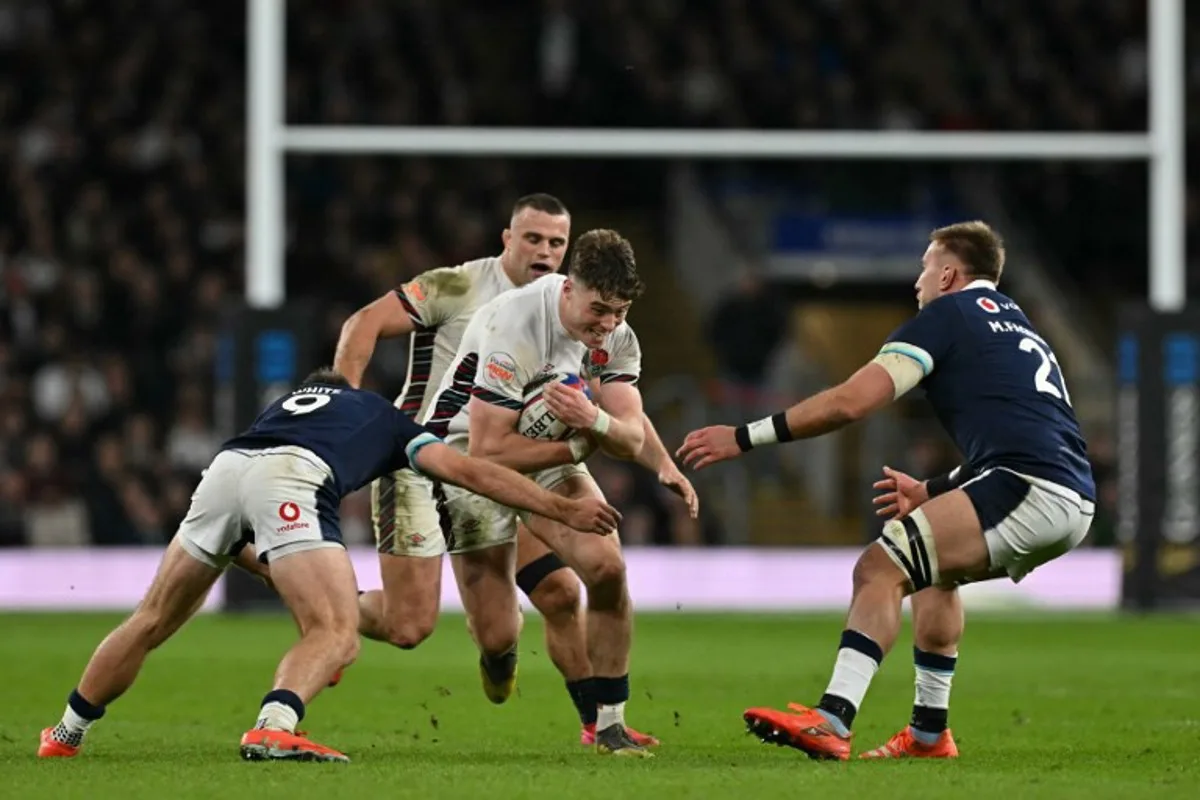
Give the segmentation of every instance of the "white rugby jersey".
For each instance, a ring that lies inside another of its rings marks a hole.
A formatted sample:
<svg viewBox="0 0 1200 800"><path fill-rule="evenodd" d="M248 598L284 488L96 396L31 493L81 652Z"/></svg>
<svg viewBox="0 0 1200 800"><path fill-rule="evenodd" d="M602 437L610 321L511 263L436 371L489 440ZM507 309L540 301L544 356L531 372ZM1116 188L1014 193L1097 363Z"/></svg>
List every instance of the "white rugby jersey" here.
<svg viewBox="0 0 1200 800"><path fill-rule="evenodd" d="M559 300L566 276L551 275L499 296L482 306L468 324L452 366L444 373L430 414L424 421L427 428L450 443L465 443L469 422L468 405L471 395L504 408L521 411L526 387L553 372L577 373L586 379L597 377L604 383L615 381L637 383L641 369L641 349L632 328L624 322L609 335L603 348L591 350L568 335L559 318Z"/></svg>
<svg viewBox="0 0 1200 800"><path fill-rule="evenodd" d="M469 320L481 306L514 286L504 270L499 256L470 261L457 266L428 270L395 291L416 326L411 335L406 384L394 404L416 421L423 421L444 374L454 358Z"/></svg>

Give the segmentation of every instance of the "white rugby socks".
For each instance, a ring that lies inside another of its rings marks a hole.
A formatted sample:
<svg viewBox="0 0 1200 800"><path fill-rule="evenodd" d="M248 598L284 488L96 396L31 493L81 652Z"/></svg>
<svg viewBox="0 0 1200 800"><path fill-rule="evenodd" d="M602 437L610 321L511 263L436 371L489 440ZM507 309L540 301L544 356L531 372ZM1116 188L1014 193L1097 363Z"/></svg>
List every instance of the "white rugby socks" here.
<svg viewBox="0 0 1200 800"><path fill-rule="evenodd" d="M76 689L69 694L68 702L61 721L55 727L51 736L57 741L73 747L80 746L89 727L104 715L105 707L91 705Z"/></svg>
<svg viewBox="0 0 1200 800"><path fill-rule="evenodd" d="M883 658L882 649L873 639L857 631L848 629L843 632L835 666L829 684L816 710L824 716L839 735L848 736L858 709Z"/></svg>
<svg viewBox="0 0 1200 800"><path fill-rule="evenodd" d="M303 718L305 709L303 701L294 693L288 690L273 690L264 697L255 727L262 729L280 730L290 733L295 733L296 724Z"/></svg>
<svg viewBox="0 0 1200 800"><path fill-rule="evenodd" d="M598 708L596 727L596 731L602 731L613 725L619 724L624 726L624 712L625 702L610 705L600 704Z"/></svg>
<svg viewBox="0 0 1200 800"><path fill-rule="evenodd" d="M914 646L915 692L912 720L910 724L914 737L923 744L933 745L947 727L950 692L957 659L956 655L950 656L927 652Z"/></svg>

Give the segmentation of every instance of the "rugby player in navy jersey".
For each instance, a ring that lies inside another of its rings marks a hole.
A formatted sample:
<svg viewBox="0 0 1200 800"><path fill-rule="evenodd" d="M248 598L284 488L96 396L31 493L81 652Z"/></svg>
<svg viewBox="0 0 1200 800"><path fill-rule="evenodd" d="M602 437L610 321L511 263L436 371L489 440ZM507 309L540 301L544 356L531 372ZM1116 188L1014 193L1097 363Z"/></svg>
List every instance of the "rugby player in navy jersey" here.
<svg viewBox="0 0 1200 800"><path fill-rule="evenodd" d="M966 462L948 475L921 482L889 469L876 487L884 491L876 500L890 518L878 539L861 554L853 572L853 595L832 678L815 709L789 703L789 711L752 707L743 714L747 727L764 741L796 747L816 759L849 759L852 723L877 668L897 637L903 597L911 595L915 639L916 693L912 722L888 742L861 757L956 757L959 753L947 724L949 693L964 622L957 586L967 582L1007 577L1017 582L1038 566L1073 549L1085 538L1094 514L1095 487L1086 449L1055 354L1014 301L996 289L1004 264L1003 241L989 226L976 220L934 230L916 284L919 313L893 333L873 361L842 383L771 417L738 427L712 427L690 433L678 453L696 470L739 455L755 447L822 435L865 417L919 385Z"/></svg>
<svg viewBox="0 0 1200 800"><path fill-rule="evenodd" d="M89 726L104 715L106 707L131 687L149 652L167 640L198 608L214 583L231 561L267 578L258 561L269 565L269 579L296 619L301 638L278 665L272 690L263 698L256 725L241 738L241 755L248 760L349 761L345 755L295 732L308 704L341 668L353 661L358 651L358 591L352 564L342 542L338 513L341 498L380 476L408 468L589 533L606 534L615 531L620 515L598 497L572 500L550 492L512 470L454 451L378 394L351 388L345 378L331 370L318 370L294 390L272 403L245 432L225 442L198 484L187 515L165 553L156 576L138 608L98 646L70 698L60 723L41 732L39 757L68 757L77 755Z"/></svg>

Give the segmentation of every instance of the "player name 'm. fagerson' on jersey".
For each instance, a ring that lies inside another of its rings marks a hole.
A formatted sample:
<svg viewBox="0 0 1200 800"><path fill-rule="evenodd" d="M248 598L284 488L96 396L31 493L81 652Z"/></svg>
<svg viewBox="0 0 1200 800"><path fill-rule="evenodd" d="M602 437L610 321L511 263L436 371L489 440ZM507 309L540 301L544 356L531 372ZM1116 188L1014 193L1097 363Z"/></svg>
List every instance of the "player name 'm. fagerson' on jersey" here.
<svg viewBox="0 0 1200 800"><path fill-rule="evenodd" d="M602 383L617 381L636 383L641 371L641 349L632 328L623 321L606 340L604 348L592 350L568 335L559 318L559 301L566 276L552 275L493 299L478 310L466 328L454 362L443 376L429 414L421 418L428 429L445 438L448 444L463 446L468 432L468 403L472 395L492 404L520 411L526 388L548 374L559 372L580 374L586 378L599 378Z"/></svg>

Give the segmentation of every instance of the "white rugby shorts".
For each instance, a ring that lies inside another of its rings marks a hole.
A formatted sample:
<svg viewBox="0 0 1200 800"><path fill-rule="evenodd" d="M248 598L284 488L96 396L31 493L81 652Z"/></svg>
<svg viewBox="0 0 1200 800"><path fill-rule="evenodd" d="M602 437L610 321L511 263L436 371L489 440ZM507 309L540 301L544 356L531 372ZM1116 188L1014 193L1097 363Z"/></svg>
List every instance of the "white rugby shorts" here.
<svg viewBox="0 0 1200 800"><path fill-rule="evenodd" d="M430 479L411 470L400 470L373 482L371 490L373 528L379 553L423 558L438 557L446 553L457 554L508 544L516 541L518 520L526 514L459 487ZM590 475L585 466L580 464L555 467L528 476L543 488L551 489L573 475Z"/></svg>
<svg viewBox="0 0 1200 800"><path fill-rule="evenodd" d="M333 472L323 460L307 449L293 446L281 446L257 450L230 449L218 453L204 474L192 497L190 508L176 535L184 549L197 559L216 568L224 568L246 542L254 542L260 560L267 562L296 552L327 547L343 547L338 513L340 500L333 488Z"/></svg>
<svg viewBox="0 0 1200 800"><path fill-rule="evenodd" d="M1026 475L1004 468L993 468L970 480L961 487L971 500L981 523L993 570L1007 572L1014 582L1018 582L1037 567L1074 549L1086 537L1095 513L1094 503L1070 489L1050 481Z"/></svg>

